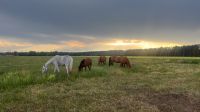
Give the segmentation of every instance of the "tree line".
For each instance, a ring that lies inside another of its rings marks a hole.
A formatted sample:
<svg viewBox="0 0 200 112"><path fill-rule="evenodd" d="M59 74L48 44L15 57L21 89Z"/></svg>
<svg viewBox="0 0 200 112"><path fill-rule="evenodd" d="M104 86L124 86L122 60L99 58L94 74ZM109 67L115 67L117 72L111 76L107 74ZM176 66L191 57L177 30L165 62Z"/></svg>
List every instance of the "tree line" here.
<svg viewBox="0 0 200 112"><path fill-rule="evenodd" d="M63 55L80 56L97 56L101 55L110 56L114 55L123 56L189 56L195 57L200 56L200 45L191 45L189 46L185 46L167 47L156 48L146 49L137 49L123 50L119 50L101 51L97 51L79 52L60 52L56 51L50 52L38 52L34 51L24 52L16 52L18 51L12 52L8 52L0 53L0 55L4 55L19 56L46 56Z"/></svg>

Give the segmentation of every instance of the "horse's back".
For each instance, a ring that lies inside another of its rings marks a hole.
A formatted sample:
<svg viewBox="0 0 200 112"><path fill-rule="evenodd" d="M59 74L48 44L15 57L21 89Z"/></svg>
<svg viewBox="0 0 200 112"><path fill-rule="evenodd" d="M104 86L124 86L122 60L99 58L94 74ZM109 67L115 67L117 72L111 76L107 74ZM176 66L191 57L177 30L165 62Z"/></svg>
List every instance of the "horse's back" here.
<svg viewBox="0 0 200 112"><path fill-rule="evenodd" d="M63 56L57 55L55 57L56 61L60 64L68 64L72 62L73 62L73 58L71 56L67 55Z"/></svg>
<svg viewBox="0 0 200 112"><path fill-rule="evenodd" d="M71 56L67 55L63 56L62 57L63 62L71 63L69 62L73 61L73 58Z"/></svg>
<svg viewBox="0 0 200 112"><path fill-rule="evenodd" d="M104 56L100 56L99 58L99 62L103 62L106 61L106 57Z"/></svg>
<svg viewBox="0 0 200 112"><path fill-rule="evenodd" d="M84 59L85 65L92 65L92 59L90 58L86 58Z"/></svg>

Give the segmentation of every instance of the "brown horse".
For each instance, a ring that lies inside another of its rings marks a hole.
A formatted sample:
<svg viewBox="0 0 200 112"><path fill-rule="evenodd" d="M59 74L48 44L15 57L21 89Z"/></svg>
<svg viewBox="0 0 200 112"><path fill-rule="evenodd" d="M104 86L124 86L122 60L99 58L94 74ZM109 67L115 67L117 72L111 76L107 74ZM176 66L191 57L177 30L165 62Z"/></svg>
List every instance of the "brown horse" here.
<svg viewBox="0 0 200 112"><path fill-rule="evenodd" d="M115 61L115 63L120 63L121 61L121 57L117 56L112 56L110 57L109 58L109 66L113 65Z"/></svg>
<svg viewBox="0 0 200 112"><path fill-rule="evenodd" d="M131 65L129 59L126 57L121 57L120 62L121 60L120 64L121 62L120 66L122 67L126 67L126 66L130 68L131 68Z"/></svg>
<svg viewBox="0 0 200 112"><path fill-rule="evenodd" d="M109 57L109 66L113 65L115 61L116 56L113 56Z"/></svg>
<svg viewBox="0 0 200 112"><path fill-rule="evenodd" d="M121 68L122 67L126 67L126 66L130 68L131 68L131 65L129 59L126 57L119 56L121 57L117 56L111 56L109 59L109 66L113 65L115 63L120 63Z"/></svg>
<svg viewBox="0 0 200 112"><path fill-rule="evenodd" d="M79 66L79 71L83 71L82 70L84 67L86 72L86 70L87 66L89 70L91 70L92 64L92 60L90 58L86 58L82 60Z"/></svg>
<svg viewBox="0 0 200 112"><path fill-rule="evenodd" d="M99 66L101 64L106 64L106 57L104 56L100 56L98 62Z"/></svg>

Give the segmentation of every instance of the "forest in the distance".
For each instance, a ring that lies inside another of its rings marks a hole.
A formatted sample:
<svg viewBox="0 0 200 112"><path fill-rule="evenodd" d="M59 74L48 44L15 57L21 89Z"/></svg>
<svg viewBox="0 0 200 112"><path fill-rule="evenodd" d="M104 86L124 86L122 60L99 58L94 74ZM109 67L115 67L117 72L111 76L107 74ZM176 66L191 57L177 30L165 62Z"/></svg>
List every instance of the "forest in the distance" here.
<svg viewBox="0 0 200 112"><path fill-rule="evenodd" d="M195 57L200 56L200 45L187 45L189 46L184 46L166 47L157 48L145 49L137 49L123 50L119 50L101 51L96 51L78 52L60 52L56 51L48 52L38 52L34 51L24 52L16 52L18 51L10 52L4 52L0 53L0 55L13 56L46 56L63 55L80 56L97 56L101 55L110 56L114 55L123 56L180 56Z"/></svg>

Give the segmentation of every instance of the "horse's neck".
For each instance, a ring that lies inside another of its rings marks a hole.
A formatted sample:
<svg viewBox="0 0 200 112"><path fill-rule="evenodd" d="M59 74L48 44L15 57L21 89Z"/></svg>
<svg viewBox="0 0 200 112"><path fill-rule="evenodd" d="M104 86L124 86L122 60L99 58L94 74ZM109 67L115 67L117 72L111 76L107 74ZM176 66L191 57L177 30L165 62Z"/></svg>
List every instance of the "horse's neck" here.
<svg viewBox="0 0 200 112"><path fill-rule="evenodd" d="M53 63L53 61L55 60L51 59L49 60L45 63L45 67L48 67L49 64Z"/></svg>

